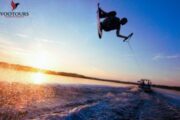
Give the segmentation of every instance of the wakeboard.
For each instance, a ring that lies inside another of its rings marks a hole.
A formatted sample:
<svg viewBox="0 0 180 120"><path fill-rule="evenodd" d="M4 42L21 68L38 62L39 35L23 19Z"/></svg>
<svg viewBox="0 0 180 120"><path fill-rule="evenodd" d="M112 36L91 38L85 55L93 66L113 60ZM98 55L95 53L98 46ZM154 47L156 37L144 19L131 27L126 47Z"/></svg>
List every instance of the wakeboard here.
<svg viewBox="0 0 180 120"><path fill-rule="evenodd" d="M101 24L99 13L99 2L97 6L98 7L97 14L97 25L98 35L101 40L102 35Z"/></svg>

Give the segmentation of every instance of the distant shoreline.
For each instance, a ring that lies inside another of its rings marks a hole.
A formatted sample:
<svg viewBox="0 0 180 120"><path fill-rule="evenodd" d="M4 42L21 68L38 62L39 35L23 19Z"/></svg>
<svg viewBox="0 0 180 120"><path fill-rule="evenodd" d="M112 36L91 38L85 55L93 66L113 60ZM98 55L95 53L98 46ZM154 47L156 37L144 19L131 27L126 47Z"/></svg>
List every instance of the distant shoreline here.
<svg viewBox="0 0 180 120"><path fill-rule="evenodd" d="M119 83L123 84L127 84L138 85L138 83L134 82L129 82L117 80L104 79L100 78L92 77L87 76L75 73L61 72L54 71L50 70L37 68L33 67L27 66L16 64L12 64L5 62L0 62L0 68L11 69L20 71L31 72L41 72L47 74L54 75L58 75L62 76L71 77L80 78L93 80L107 82ZM173 86L159 85L153 84L152 87L155 87L165 89L175 90L180 91L180 86Z"/></svg>

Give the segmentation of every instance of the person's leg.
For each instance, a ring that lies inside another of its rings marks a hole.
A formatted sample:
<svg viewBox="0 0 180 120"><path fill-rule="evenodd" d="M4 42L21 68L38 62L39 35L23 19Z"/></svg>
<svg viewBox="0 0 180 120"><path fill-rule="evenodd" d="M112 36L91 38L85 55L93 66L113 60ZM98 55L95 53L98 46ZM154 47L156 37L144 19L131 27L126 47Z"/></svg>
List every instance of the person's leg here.
<svg viewBox="0 0 180 120"><path fill-rule="evenodd" d="M107 12L103 11L100 7L99 10L99 16L100 18L111 17L115 17L116 16L116 12L114 11Z"/></svg>
<svg viewBox="0 0 180 120"><path fill-rule="evenodd" d="M99 9L99 17L102 18L108 17L108 13L104 11L100 8Z"/></svg>
<svg viewBox="0 0 180 120"><path fill-rule="evenodd" d="M111 17L115 17L116 16L116 12L114 11L112 11L106 14L108 15L106 16Z"/></svg>

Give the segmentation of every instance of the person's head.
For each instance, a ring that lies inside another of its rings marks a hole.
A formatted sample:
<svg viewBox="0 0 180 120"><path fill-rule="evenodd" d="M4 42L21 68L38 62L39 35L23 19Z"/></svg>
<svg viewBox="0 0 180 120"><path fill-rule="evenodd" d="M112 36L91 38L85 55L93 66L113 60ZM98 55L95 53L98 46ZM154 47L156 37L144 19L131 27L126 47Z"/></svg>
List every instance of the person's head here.
<svg viewBox="0 0 180 120"><path fill-rule="evenodd" d="M127 18L124 18L120 19L120 21L121 25L125 25L128 21Z"/></svg>

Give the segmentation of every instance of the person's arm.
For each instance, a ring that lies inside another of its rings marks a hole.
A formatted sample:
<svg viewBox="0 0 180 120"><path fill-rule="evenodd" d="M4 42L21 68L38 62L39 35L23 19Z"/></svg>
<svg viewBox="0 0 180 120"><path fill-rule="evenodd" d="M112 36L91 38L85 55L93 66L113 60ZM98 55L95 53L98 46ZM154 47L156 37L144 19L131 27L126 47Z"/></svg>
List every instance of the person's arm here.
<svg viewBox="0 0 180 120"><path fill-rule="evenodd" d="M120 33L120 29L117 29L116 32L117 37L124 38L124 39L128 39L128 37L126 36L121 35Z"/></svg>

